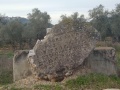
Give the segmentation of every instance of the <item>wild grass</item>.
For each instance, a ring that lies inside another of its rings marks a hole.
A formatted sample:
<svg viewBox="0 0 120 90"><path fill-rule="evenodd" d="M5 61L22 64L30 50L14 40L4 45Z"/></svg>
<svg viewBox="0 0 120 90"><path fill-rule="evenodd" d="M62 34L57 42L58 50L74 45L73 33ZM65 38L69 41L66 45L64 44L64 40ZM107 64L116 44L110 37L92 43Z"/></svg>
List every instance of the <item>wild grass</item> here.
<svg viewBox="0 0 120 90"><path fill-rule="evenodd" d="M20 88L13 86L9 86L7 85L2 88L0 90L34 90L30 88L24 88L26 87Z"/></svg>
<svg viewBox="0 0 120 90"><path fill-rule="evenodd" d="M3 70L5 71L0 72L0 85L4 85L8 84L13 83L13 74L12 76L13 72L11 71L7 71Z"/></svg>
<svg viewBox="0 0 120 90"><path fill-rule="evenodd" d="M88 89L97 90L101 90L105 88L120 88L120 78L115 76L108 76L101 74L91 74L84 76L80 76L75 79L69 80L67 81L65 86L69 89L67 90L83 90Z"/></svg>
<svg viewBox="0 0 120 90"><path fill-rule="evenodd" d="M0 57L13 58L14 54L13 51L2 51L4 50L0 51Z"/></svg>
<svg viewBox="0 0 120 90"><path fill-rule="evenodd" d="M63 90L63 88L59 85L53 85L55 86L49 85L35 85L34 88L36 90Z"/></svg>
<svg viewBox="0 0 120 90"><path fill-rule="evenodd" d="M31 90L33 89L27 88L19 88L13 87L8 90Z"/></svg>

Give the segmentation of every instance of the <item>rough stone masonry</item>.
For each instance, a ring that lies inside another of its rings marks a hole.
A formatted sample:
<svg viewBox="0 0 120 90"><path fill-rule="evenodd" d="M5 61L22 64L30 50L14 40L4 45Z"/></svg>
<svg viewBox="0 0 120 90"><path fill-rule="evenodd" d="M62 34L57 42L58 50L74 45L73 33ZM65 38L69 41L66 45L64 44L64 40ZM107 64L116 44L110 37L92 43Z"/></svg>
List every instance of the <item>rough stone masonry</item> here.
<svg viewBox="0 0 120 90"><path fill-rule="evenodd" d="M14 81L19 80L23 78L25 78L30 75L32 75L38 78L38 79L42 79L50 81L60 81L64 79L66 77L73 75L77 68L78 70L79 68L88 57L95 47L95 40L96 42L95 31L96 31L93 27L86 25L81 26L78 24L74 25L64 24L61 23L48 30L46 35L43 40L38 40L36 44L32 50L28 51L17 51L14 56L13 65L13 67ZM89 60L88 58L87 60Z"/></svg>

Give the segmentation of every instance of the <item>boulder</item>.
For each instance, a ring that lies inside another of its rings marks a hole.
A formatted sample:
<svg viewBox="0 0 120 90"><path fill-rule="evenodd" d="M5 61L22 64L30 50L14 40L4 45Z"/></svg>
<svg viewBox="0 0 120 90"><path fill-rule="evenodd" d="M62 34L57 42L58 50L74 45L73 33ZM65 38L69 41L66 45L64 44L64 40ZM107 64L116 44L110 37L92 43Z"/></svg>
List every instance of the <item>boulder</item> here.
<svg viewBox="0 0 120 90"><path fill-rule="evenodd" d="M86 25L81 25L76 23L76 26L74 23L74 25L62 23L61 23L57 25L56 25L52 28L47 29L47 34L44 38L43 40L38 40L36 43L36 44L32 50L28 51L19 51L16 53L15 53L13 65L14 70L14 81L20 79L20 78L24 78L28 76L27 72L31 72L33 76L37 77L37 78L46 80L55 81L60 81L64 79L64 77L72 75L75 70L80 66L93 50L95 47L96 35L95 35L96 33L94 28L85 24Z"/></svg>
<svg viewBox="0 0 120 90"><path fill-rule="evenodd" d="M81 27L79 26L75 27L70 25L60 24L59 24L55 26L50 30L49 28L49 31L43 40L38 40L36 44L33 49L35 53L35 55L31 56L29 59L29 61L33 61L30 63L32 67L32 72L34 72L33 76L34 75L38 77L38 78L53 81L59 81L63 80L65 76L67 76L72 75L72 74L76 68L78 68L89 55L93 50L95 47L95 39L94 34L95 30L94 28L90 26L86 26L86 25Z"/></svg>

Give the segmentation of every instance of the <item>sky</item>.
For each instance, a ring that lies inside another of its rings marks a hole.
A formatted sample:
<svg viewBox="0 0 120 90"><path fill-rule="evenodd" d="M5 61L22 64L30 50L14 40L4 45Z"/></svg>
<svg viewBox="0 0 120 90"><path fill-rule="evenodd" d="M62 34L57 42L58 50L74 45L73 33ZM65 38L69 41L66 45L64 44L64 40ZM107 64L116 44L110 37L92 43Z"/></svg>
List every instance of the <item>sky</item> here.
<svg viewBox="0 0 120 90"><path fill-rule="evenodd" d="M90 17L88 15L88 11L100 5L101 3L104 7L105 5L105 9L111 10L115 8L116 4L119 4L120 2L120 0L0 0L0 12L1 14L5 14L7 16L14 17L18 16L27 18L27 14L30 13L32 13L32 9L34 8L38 8L41 12L45 12L45 11L50 15L51 19L51 23L53 24L57 24L60 19L61 14L62 15L66 15L65 14L68 16L74 13L75 12L79 12L80 16L82 14L84 14L86 18Z"/></svg>

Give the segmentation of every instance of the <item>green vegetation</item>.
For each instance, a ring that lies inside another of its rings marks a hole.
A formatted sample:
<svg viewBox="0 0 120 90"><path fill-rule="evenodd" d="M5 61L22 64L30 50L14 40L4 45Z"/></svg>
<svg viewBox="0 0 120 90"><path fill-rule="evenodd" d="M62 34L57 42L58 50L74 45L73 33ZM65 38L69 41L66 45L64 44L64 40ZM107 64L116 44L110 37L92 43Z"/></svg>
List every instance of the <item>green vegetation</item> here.
<svg viewBox="0 0 120 90"><path fill-rule="evenodd" d="M13 51L8 50L10 51L6 50L8 51L5 50L1 50L0 53L0 85L5 85L13 83L13 74L12 65Z"/></svg>
<svg viewBox="0 0 120 90"><path fill-rule="evenodd" d="M4 70L5 71L0 71L0 85L5 85L13 83L13 72L12 71L8 71Z"/></svg>
<svg viewBox="0 0 120 90"><path fill-rule="evenodd" d="M90 21L91 25L95 27L100 33L101 35L101 39L104 40L105 40L106 37L112 37L114 39L114 43L116 41L120 41L120 34L119 30L120 16L120 4L117 4L115 9L114 9L111 11L106 10L103 5L100 5L96 7L91 10L89 10L89 15L92 20Z"/></svg>
<svg viewBox="0 0 120 90"><path fill-rule="evenodd" d="M14 86L11 86L11 87L7 85L8 86L4 86L4 88L0 89L1 90L33 90L30 88L24 88L26 87L22 88L18 88Z"/></svg>
<svg viewBox="0 0 120 90"><path fill-rule="evenodd" d="M38 8L34 8L31 13L28 14L28 18L27 22L23 23L24 22L20 21L24 19L19 17L14 18L13 16L13 18L9 18L6 16L0 14L0 46L3 47L5 45L10 45L13 49L14 50L19 49L23 49L27 44L27 47L32 48L37 39L43 39L46 34L46 28L50 27L53 24L50 24L50 16L46 13L48 12L41 12Z"/></svg>
<svg viewBox="0 0 120 90"><path fill-rule="evenodd" d="M37 90L35 89L40 90L63 90L63 88L59 85L51 86L53 85L37 85L33 87L35 88L33 89Z"/></svg>
<svg viewBox="0 0 120 90"><path fill-rule="evenodd" d="M0 50L0 58L4 57L7 58L13 58L14 54L13 51L9 50Z"/></svg>
<svg viewBox="0 0 120 90"><path fill-rule="evenodd" d="M12 85L10 89L10 86L7 86L2 89L9 90L84 90L88 89L97 90L101 90L107 88L120 88L120 78L115 76L108 76L101 74L90 74L88 75L82 76L78 76L76 79L72 79L67 81L63 84L59 84L59 83L56 85L34 85L30 88L20 88L13 86Z"/></svg>
<svg viewBox="0 0 120 90"><path fill-rule="evenodd" d="M106 88L120 88L120 84L119 86L120 82L120 78L119 78L115 76L108 76L100 74L89 74L91 75L81 76L77 77L76 79L68 80L66 83L66 87L67 87L71 90L77 90L82 89L82 90L86 89L99 90Z"/></svg>
<svg viewBox="0 0 120 90"><path fill-rule="evenodd" d="M12 90L31 90L33 89L27 88L19 88L13 87L9 89Z"/></svg>

